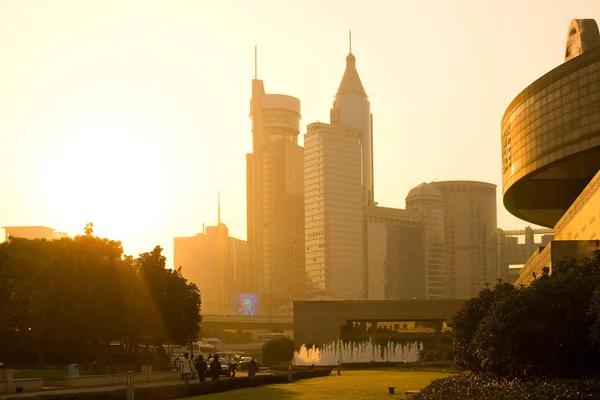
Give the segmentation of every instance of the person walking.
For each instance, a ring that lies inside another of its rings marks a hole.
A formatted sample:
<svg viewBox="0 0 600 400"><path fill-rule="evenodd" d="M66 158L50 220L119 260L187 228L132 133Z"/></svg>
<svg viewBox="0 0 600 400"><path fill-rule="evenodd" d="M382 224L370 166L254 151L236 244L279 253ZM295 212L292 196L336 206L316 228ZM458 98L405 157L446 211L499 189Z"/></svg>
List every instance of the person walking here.
<svg viewBox="0 0 600 400"><path fill-rule="evenodd" d="M250 377L254 377L258 371L258 365L254 357L253 357L249 363L248 368L248 376Z"/></svg>
<svg viewBox="0 0 600 400"><path fill-rule="evenodd" d="M210 371L212 380L214 381L219 379L220 377L221 368L221 364L219 361L219 356L215 355L213 360L210 366Z"/></svg>
<svg viewBox="0 0 600 400"><path fill-rule="evenodd" d="M193 365L188 353L184 353L184 359L182 360L181 367L181 373L185 382L186 385L189 385L190 378L193 370Z"/></svg>
<svg viewBox="0 0 600 400"><path fill-rule="evenodd" d="M228 367L229 377L231 378L235 378L236 372L236 364L235 360L231 357L230 356L228 363Z"/></svg>
<svg viewBox="0 0 600 400"><path fill-rule="evenodd" d="M207 366L206 361L202 355L199 355L196 359L195 365L198 376L200 382L206 382Z"/></svg>

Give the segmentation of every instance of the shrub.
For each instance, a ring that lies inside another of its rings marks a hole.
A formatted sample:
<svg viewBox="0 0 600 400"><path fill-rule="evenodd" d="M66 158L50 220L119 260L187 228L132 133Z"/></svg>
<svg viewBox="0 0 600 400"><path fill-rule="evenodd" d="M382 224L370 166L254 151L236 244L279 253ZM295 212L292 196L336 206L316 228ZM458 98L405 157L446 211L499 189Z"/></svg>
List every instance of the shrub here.
<svg viewBox="0 0 600 400"><path fill-rule="evenodd" d="M453 360L453 349L451 345L443 345L436 348L424 348L420 351L419 356L419 360L427 362L432 361L442 361Z"/></svg>
<svg viewBox="0 0 600 400"><path fill-rule="evenodd" d="M491 372L502 376L532 379L536 377L555 378L589 377L600 373L600 366L596 361L600 356L600 343L596 329L600 327L600 287L600 252L596 251L593 257L582 262L566 261L557 264L551 276L547 269L528 286L516 288L511 285L498 283L493 289L485 289L475 298L468 300L465 305L450 321L456 361L458 366L474 371Z"/></svg>
<svg viewBox="0 0 600 400"><path fill-rule="evenodd" d="M261 352L263 365L274 365L280 363L289 362L293 359L294 353L294 344L292 340L288 338L277 338L279 339L274 339L267 342L262 346Z"/></svg>
<svg viewBox="0 0 600 400"><path fill-rule="evenodd" d="M516 379L511 380L497 377L492 374L468 374L456 375L434 381L412 399L417 400L503 400L507 399L514 400L552 400L556 399L571 400L596 399L600 398L600 380L570 380L566 379L549 381L541 380L534 380L524 381Z"/></svg>

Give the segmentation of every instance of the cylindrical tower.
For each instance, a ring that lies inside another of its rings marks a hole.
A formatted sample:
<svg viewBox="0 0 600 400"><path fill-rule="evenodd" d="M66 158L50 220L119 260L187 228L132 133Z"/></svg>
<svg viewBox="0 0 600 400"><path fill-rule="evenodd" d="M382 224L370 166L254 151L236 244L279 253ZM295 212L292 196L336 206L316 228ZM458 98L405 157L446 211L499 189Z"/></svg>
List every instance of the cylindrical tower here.
<svg viewBox="0 0 600 400"><path fill-rule="evenodd" d="M487 284L494 285L497 273L497 256L496 237L497 219L496 196L496 185L489 183L473 181L443 181L430 183L442 193L444 199L445 229L447 272L447 298L466 299L476 296Z"/></svg>

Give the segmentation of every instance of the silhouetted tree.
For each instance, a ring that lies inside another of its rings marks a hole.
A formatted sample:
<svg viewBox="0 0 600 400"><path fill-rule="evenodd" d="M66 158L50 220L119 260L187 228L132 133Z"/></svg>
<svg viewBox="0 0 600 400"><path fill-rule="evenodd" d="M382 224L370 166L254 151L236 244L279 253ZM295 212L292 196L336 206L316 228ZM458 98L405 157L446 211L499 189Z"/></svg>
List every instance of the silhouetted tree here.
<svg viewBox="0 0 600 400"><path fill-rule="evenodd" d="M111 342L116 341L137 351L137 345L143 341L146 346L151 342L159 346L166 341L186 343L197 338L200 319L200 296L197 287L184 279L180 272L165 268L166 260L158 246L151 253L143 253L136 259L124 255L121 242L93 236L93 224L87 223L84 235L52 241L12 238L0 244L0 341L6 340L16 332L18 337L14 344L20 344L33 364L41 364L46 357L66 359L85 364L91 359L112 369Z"/></svg>

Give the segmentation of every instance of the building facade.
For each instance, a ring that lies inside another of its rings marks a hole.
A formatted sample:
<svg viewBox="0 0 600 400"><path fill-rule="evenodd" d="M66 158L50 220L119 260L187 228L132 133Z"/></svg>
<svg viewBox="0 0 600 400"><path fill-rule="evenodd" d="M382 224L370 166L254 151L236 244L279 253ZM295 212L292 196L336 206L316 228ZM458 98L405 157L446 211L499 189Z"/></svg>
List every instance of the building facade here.
<svg viewBox="0 0 600 400"><path fill-rule="evenodd" d="M291 313L293 300L302 298L306 281L304 262L304 223L303 148L298 146L299 122L301 118L300 101L296 98L290 96L277 94L265 94L263 80L253 79L252 84L251 110L253 145L252 154L247 154L247 232L250 249L249 258L252 265L254 290L262 295L264 311L271 316Z"/></svg>
<svg viewBox="0 0 600 400"><path fill-rule="evenodd" d="M367 286L366 291L368 300L422 300L426 298L426 288L425 251L424 240L425 236L422 215L419 211L411 211L375 206L367 206Z"/></svg>
<svg viewBox="0 0 600 400"><path fill-rule="evenodd" d="M308 124L305 139L304 161L305 203L305 241L306 245L305 264L308 277L307 292L308 296L325 295L340 299L363 299L365 278L364 257L364 207L363 198L361 132L321 123Z"/></svg>
<svg viewBox="0 0 600 400"><path fill-rule="evenodd" d="M565 62L539 78L525 89L511 102L502 119L501 129L503 189L503 203L510 213L528 222L554 229L555 240L529 258L515 284L527 284L533 280L533 273L539 273L544 266L552 267L558 254L564 257L566 249L572 249L571 258L582 258L594 247L588 244L600 236L600 194L600 83L600 34L596 22L591 19L577 19L570 23L567 34L565 54ZM561 241L582 241L581 245L561 243Z"/></svg>
<svg viewBox="0 0 600 400"><path fill-rule="evenodd" d="M527 261L536 249L540 247L544 247L554 239L553 230L549 229L533 229L529 226L522 230L507 230L497 229L498 262L498 272L497 277L502 279L505 282L514 283L518 277L521 268ZM536 242L535 235L542 235L540 241ZM523 243L518 242L520 235L524 237Z"/></svg>
<svg viewBox="0 0 600 400"><path fill-rule="evenodd" d="M229 301L229 296L236 293L242 293L251 291L253 287L251 270L249 263L247 242L229 236L229 232L227 226L221 222L216 226L208 226L204 232L188 237L174 237L174 268L182 267L182 273L185 278L196 284L200 291L202 298L202 314L219 315L228 314L232 305Z"/></svg>
<svg viewBox="0 0 600 400"><path fill-rule="evenodd" d="M497 220L496 197L496 185L484 182L468 181L443 181L430 183L442 193L444 200L444 220L447 270L446 291L447 298L454 299L466 299L476 296L480 290L495 283L497 275L497 253L496 236Z"/></svg>
<svg viewBox="0 0 600 400"><path fill-rule="evenodd" d="M12 226L10 227L2 227L5 231L5 237L7 241L11 237L20 238L33 240L36 239L55 240L68 237L68 234L63 232L55 232L55 229L47 227L41 226Z"/></svg>
<svg viewBox="0 0 600 400"><path fill-rule="evenodd" d="M445 222L444 199L440 190L427 183L422 183L410 191L406 198L406 206L407 210L419 212L422 216L424 233L424 251L426 299L441 299L446 298L447 275L446 260Z"/></svg>

